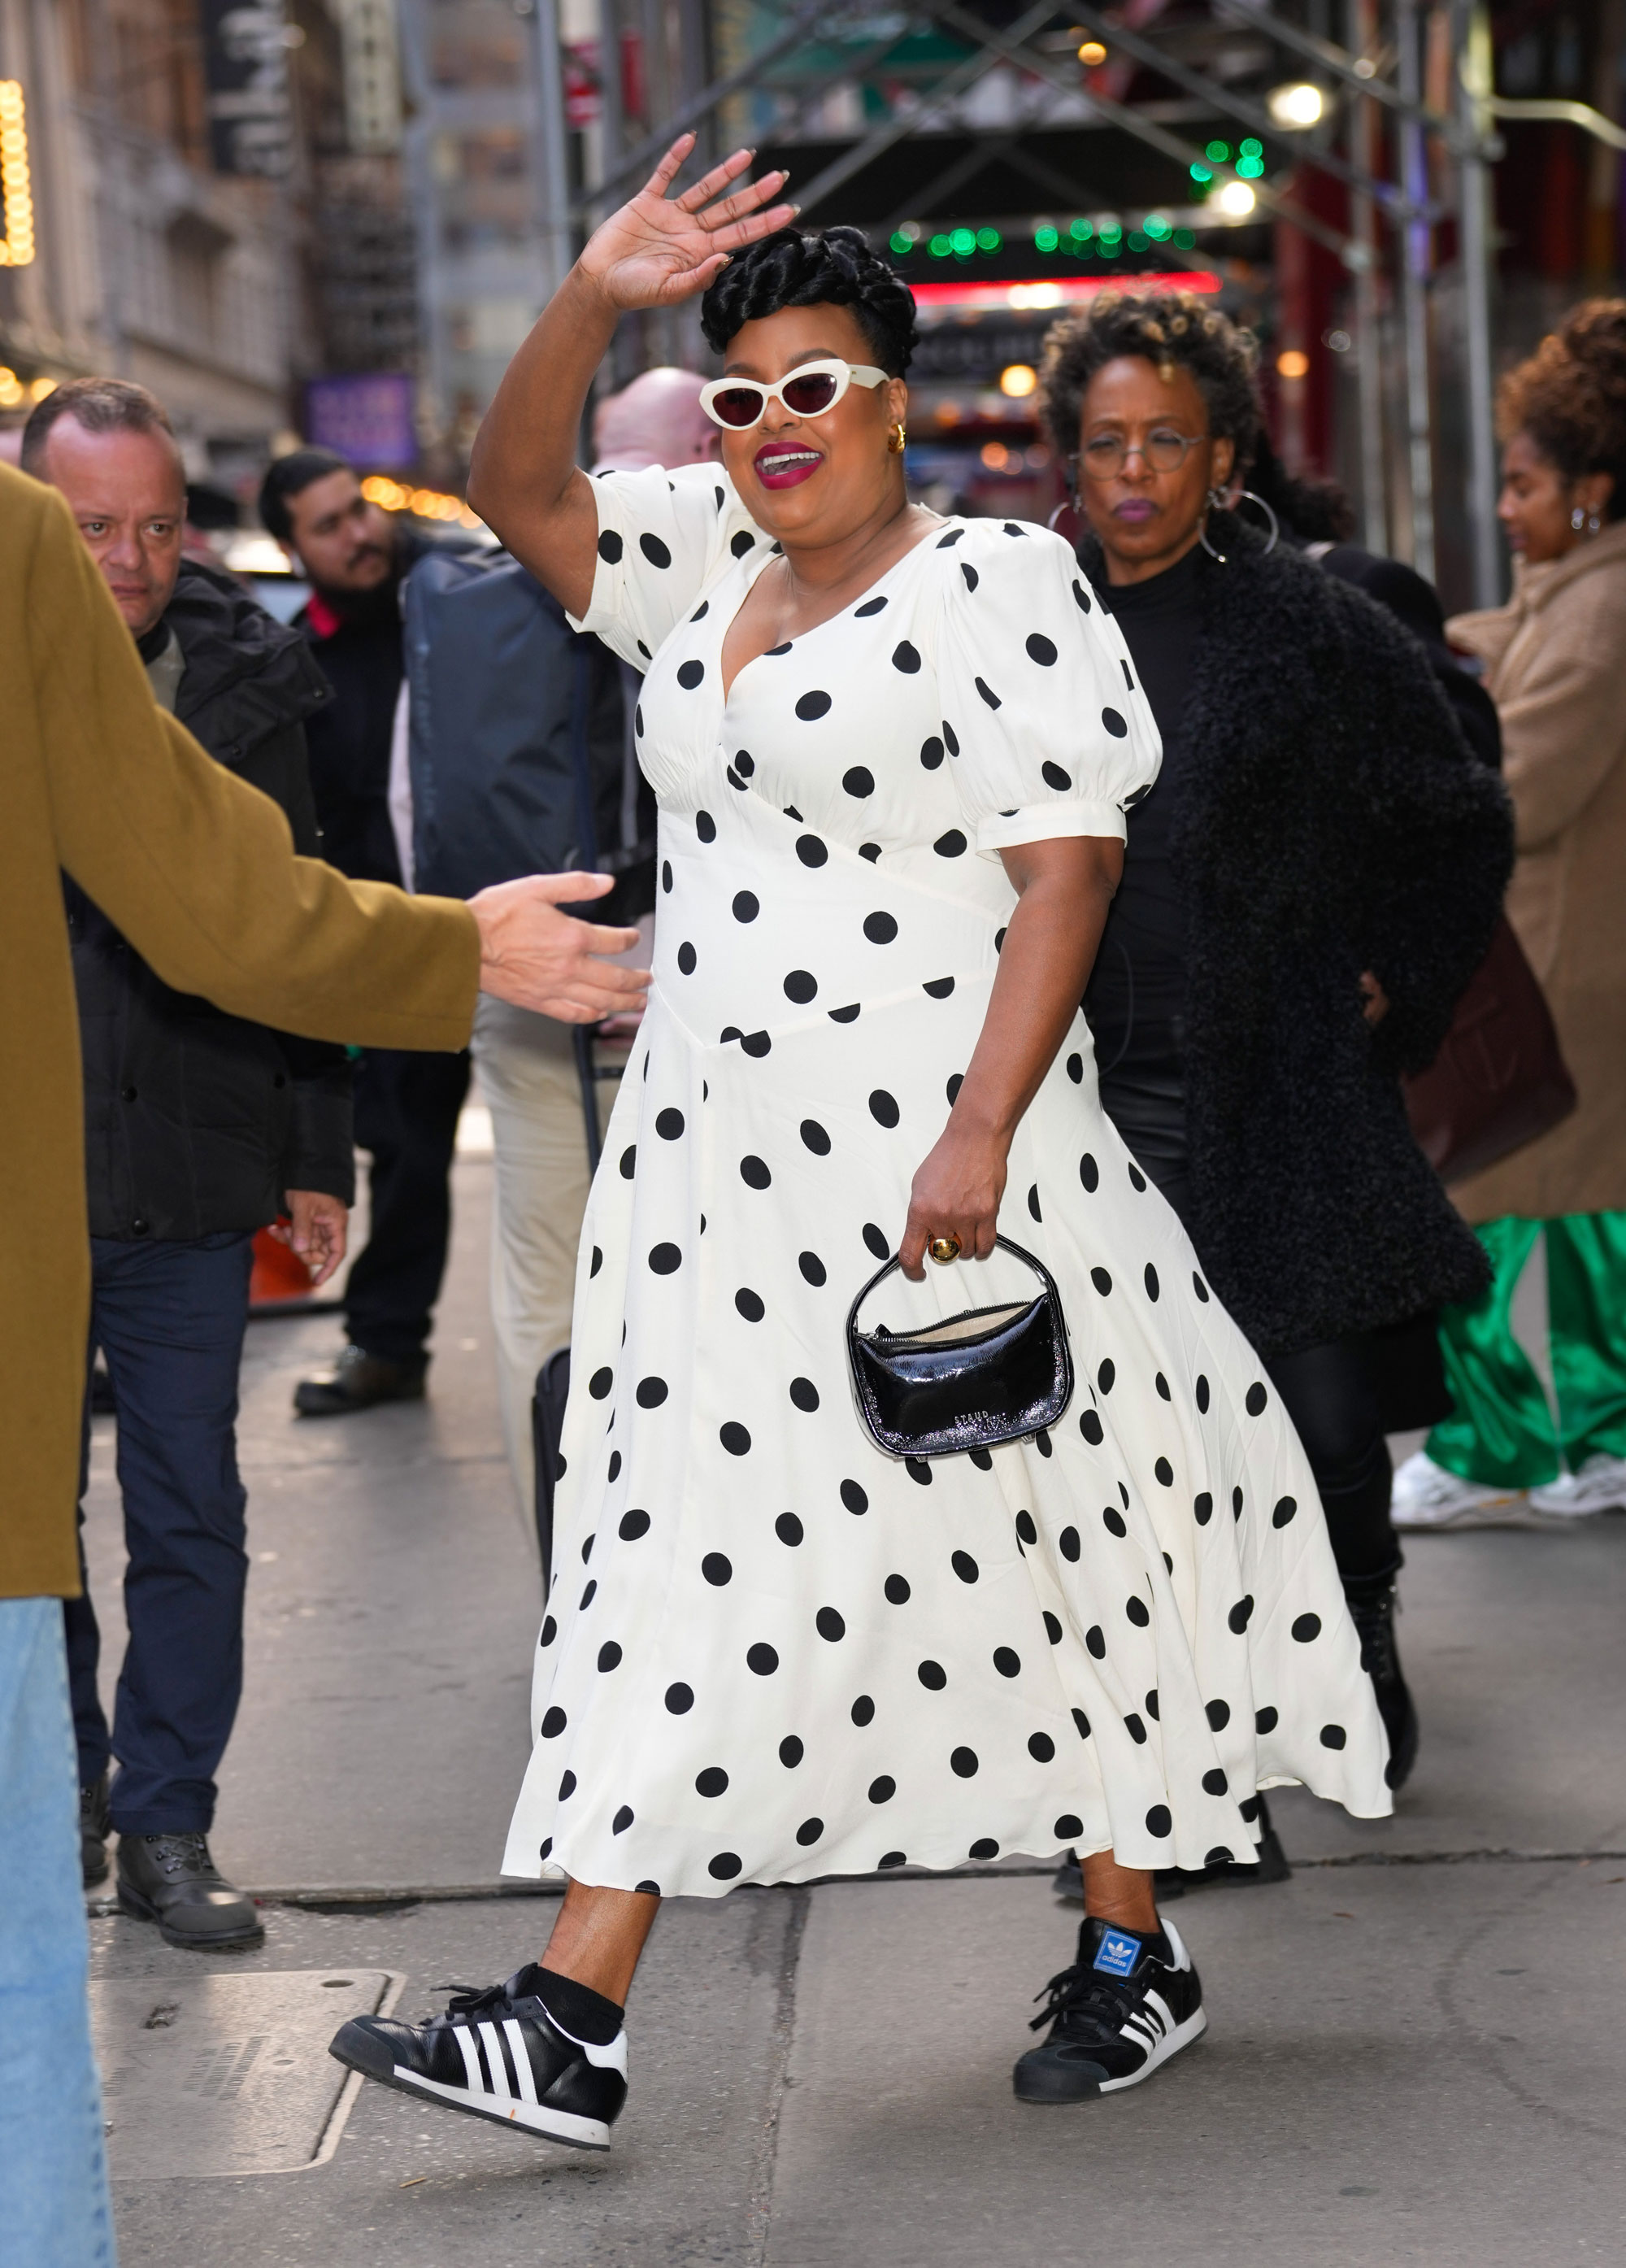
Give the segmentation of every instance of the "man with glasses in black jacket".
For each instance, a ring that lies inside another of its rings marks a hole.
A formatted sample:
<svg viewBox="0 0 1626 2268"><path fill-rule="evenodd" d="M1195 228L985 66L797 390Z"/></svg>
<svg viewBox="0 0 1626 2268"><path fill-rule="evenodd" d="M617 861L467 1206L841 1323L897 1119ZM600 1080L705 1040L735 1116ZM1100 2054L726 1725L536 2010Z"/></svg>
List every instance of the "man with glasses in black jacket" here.
<svg viewBox="0 0 1626 2268"><path fill-rule="evenodd" d="M99 1693L99 1631L88 1592L64 1607L80 1781L82 1860L87 1885L106 1875L108 1827L119 1831L118 1894L124 1910L156 1922L169 1942L202 1950L252 1943L262 1934L254 1904L218 1874L209 1849L218 1771L241 1690L246 1494L237 1469L234 1428L254 1231L289 1212L288 1236L320 1284L342 1260L353 1181L349 1067L342 1049L284 1036L169 988L77 884L65 884L82 1046L92 1273L92 1343L105 1354L116 1410L129 1569L125 1587L129 1634L110 1733ZM139 386L90 378L60 387L33 411L23 440L22 468L63 491L137 646L155 696L218 760L281 805L301 854L320 848L305 759L305 725L329 696L306 644L249 599L230 575L182 558L186 486L180 457L163 405Z"/></svg>

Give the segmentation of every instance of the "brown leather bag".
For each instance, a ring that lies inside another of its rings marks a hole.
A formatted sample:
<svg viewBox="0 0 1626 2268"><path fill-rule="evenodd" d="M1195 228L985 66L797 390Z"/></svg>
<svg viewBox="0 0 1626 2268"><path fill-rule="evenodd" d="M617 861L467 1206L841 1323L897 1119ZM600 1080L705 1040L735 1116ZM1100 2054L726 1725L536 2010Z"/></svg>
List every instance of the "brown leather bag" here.
<svg viewBox="0 0 1626 2268"><path fill-rule="evenodd" d="M1403 1081L1411 1130L1431 1164L1446 1184L1468 1178L1556 1127L1576 1108L1578 1097L1544 995L1506 915L1500 917L1489 951L1458 1003L1450 1031L1429 1069Z"/></svg>

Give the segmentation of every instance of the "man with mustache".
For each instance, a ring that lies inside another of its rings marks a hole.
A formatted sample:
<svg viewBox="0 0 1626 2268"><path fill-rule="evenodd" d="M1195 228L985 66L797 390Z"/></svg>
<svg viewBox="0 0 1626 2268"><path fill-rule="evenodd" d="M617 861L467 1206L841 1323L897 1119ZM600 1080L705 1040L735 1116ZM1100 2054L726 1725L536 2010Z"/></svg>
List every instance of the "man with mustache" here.
<svg viewBox="0 0 1626 2268"><path fill-rule="evenodd" d="M328 449L303 448L274 461L261 489L260 517L313 585L312 598L297 618L335 696L307 726L311 780L326 858L351 878L401 884L401 873L387 805L393 721L404 674L400 585L429 541L366 499L354 468ZM431 1315L444 1271L450 1231L450 1169L468 1076L468 1054L428 1056L370 1049L355 1067L355 1140L371 1154L369 1241L350 1270L345 1298L346 1345L329 1371L298 1382L294 1406L305 1417L336 1416L423 1395Z"/></svg>

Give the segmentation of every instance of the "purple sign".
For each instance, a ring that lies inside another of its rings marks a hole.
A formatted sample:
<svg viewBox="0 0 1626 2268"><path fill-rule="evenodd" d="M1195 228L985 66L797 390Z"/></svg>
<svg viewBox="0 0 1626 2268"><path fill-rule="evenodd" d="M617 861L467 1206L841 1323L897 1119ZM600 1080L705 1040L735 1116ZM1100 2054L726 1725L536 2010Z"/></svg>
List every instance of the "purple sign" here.
<svg viewBox="0 0 1626 2268"><path fill-rule="evenodd" d="M414 465L419 453L414 412L414 380L405 374L358 374L320 378L307 382L305 388L305 430L310 444L335 451L359 471L399 470Z"/></svg>

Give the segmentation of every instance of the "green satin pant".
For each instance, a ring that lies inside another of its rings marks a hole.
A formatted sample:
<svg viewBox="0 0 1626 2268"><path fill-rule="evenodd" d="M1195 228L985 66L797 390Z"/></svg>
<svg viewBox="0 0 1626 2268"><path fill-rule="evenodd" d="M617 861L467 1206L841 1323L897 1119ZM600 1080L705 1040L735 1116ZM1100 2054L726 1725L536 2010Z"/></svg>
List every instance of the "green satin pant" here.
<svg viewBox="0 0 1626 2268"><path fill-rule="evenodd" d="M1441 1309L1440 1335L1446 1375L1456 1404L1453 1416L1433 1429L1425 1446L1430 1458L1460 1476L1486 1485L1528 1488L1555 1478L1562 1463L1577 1472L1593 1454L1626 1456L1626 1212L1600 1212L1539 1221L1507 1216L1477 1229L1495 1270L1492 1285L1480 1303ZM1556 1419L1541 1381L1510 1326L1514 1289L1539 1235L1546 1238L1549 1344L1557 1409Z"/></svg>

